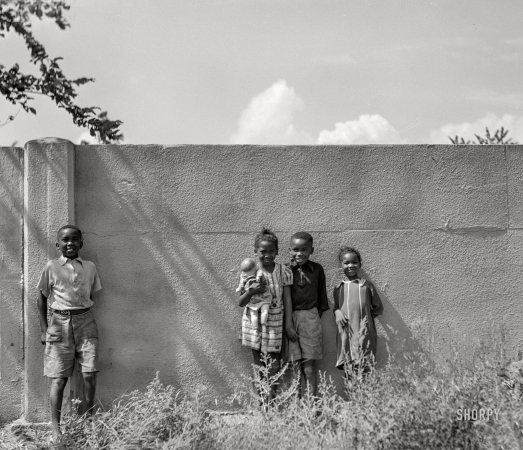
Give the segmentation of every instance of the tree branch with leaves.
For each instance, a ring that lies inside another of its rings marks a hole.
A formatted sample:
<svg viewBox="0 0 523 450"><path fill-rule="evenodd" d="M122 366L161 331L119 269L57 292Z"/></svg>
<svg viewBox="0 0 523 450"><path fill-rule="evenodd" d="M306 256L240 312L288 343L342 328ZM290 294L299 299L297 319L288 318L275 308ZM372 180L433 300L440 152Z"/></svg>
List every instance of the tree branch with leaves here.
<svg viewBox="0 0 523 450"><path fill-rule="evenodd" d="M93 78L68 79L60 67L59 62L62 58L49 56L43 45L35 39L31 31L31 17L35 16L39 19L46 17L54 21L59 28L63 30L70 26L62 13L70 9L65 1L55 0L46 1L42 0L0 0L0 37L4 37L7 32L13 31L23 38L31 56L30 61L39 69L39 76L21 73L19 64L14 64L9 70L0 64L0 94L13 104L21 106L26 112L36 114L36 110L31 105L32 95L38 94L47 96L60 108L65 109L72 117L74 124L88 128L91 136L95 136L102 142L118 142L124 138L119 128L123 122L119 120L109 120L106 112L102 111L97 107L80 107L74 102L77 96L76 87L94 81ZM11 116L3 125L13 120L15 116Z"/></svg>
<svg viewBox="0 0 523 450"><path fill-rule="evenodd" d="M449 138L453 144L458 145L472 145L476 144L485 145L516 144L519 142L512 141L512 138L507 139L506 137L510 131L504 129L504 127L495 131L496 132L492 135L488 127L486 127L486 132L484 137L475 134L476 142L470 140L466 140L462 137L457 136L457 135L453 138L449 136Z"/></svg>

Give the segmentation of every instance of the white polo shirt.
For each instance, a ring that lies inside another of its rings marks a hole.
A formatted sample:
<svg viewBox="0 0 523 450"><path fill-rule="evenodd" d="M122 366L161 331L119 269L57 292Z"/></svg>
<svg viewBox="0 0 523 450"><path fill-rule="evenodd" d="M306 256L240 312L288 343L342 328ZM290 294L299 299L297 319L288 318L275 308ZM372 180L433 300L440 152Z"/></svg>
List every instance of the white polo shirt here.
<svg viewBox="0 0 523 450"><path fill-rule="evenodd" d="M65 310L90 308L94 303L91 299L91 294L101 289L101 285L94 262L84 260L79 257L72 260L63 256L49 261L43 271L37 287L48 299L51 308L58 310Z"/></svg>

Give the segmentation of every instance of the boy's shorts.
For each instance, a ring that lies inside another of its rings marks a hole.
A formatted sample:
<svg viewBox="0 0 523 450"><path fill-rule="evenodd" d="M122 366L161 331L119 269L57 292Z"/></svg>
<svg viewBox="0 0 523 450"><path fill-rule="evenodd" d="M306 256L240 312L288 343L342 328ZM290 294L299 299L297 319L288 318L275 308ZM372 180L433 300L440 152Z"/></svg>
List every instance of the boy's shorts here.
<svg viewBox="0 0 523 450"><path fill-rule="evenodd" d="M288 341L288 361L294 361L311 359L313 360L322 359L322 326L320 317L317 308L315 307L308 310L297 310L292 312L294 327L298 336L297 342Z"/></svg>
<svg viewBox="0 0 523 450"><path fill-rule="evenodd" d="M51 316L47 331L44 362L44 375L51 378L66 378L72 376L76 358L81 367L81 372L98 372L98 332L92 311L83 314L64 316L54 313Z"/></svg>

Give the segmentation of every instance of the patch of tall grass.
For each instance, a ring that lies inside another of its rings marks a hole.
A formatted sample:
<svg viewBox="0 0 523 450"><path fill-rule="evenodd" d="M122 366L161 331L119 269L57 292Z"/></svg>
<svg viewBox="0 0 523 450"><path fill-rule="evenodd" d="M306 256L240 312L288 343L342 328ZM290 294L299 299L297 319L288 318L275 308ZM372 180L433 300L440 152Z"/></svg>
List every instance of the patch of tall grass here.
<svg viewBox="0 0 523 450"><path fill-rule="evenodd" d="M252 377L257 393L242 392L227 400L237 408L236 412L218 413L200 391L185 396L170 386L162 385L157 375L144 392L135 391L118 399L109 411L99 411L89 420L72 413L63 418L64 448L93 449L317 449L514 449L523 448L523 412L521 380L513 380L507 384L499 371L507 362L500 346L492 342L488 345L481 345L465 359L453 351L444 362L434 363L422 352L404 366L391 364L367 374L355 372L347 380L344 395L339 395L332 381L324 376L320 377L318 398L307 395L299 398L296 379L280 388L279 395L272 399L267 395L272 384L281 382L285 377L282 370L271 379L265 366L258 368ZM465 411L476 415L477 420L466 420ZM10 438L4 434L0 439L0 447ZM495 410L489 417L486 412Z"/></svg>

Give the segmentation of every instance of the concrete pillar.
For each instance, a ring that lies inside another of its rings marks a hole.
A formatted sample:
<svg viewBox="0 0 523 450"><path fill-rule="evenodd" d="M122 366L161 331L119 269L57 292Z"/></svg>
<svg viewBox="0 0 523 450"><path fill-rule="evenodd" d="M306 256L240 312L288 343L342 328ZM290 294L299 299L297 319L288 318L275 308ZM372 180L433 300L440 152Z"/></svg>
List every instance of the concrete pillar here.
<svg viewBox="0 0 523 450"><path fill-rule="evenodd" d="M38 291L36 287L42 270L48 260L59 256L55 245L57 229L68 223L74 224L75 216L74 191L74 165L75 159L74 146L70 141L54 138L46 138L29 142L25 145L24 164L24 344L25 366L24 407L25 419L31 422L49 421L49 382L43 375L43 360L44 348L40 341L40 329L37 306Z"/></svg>

